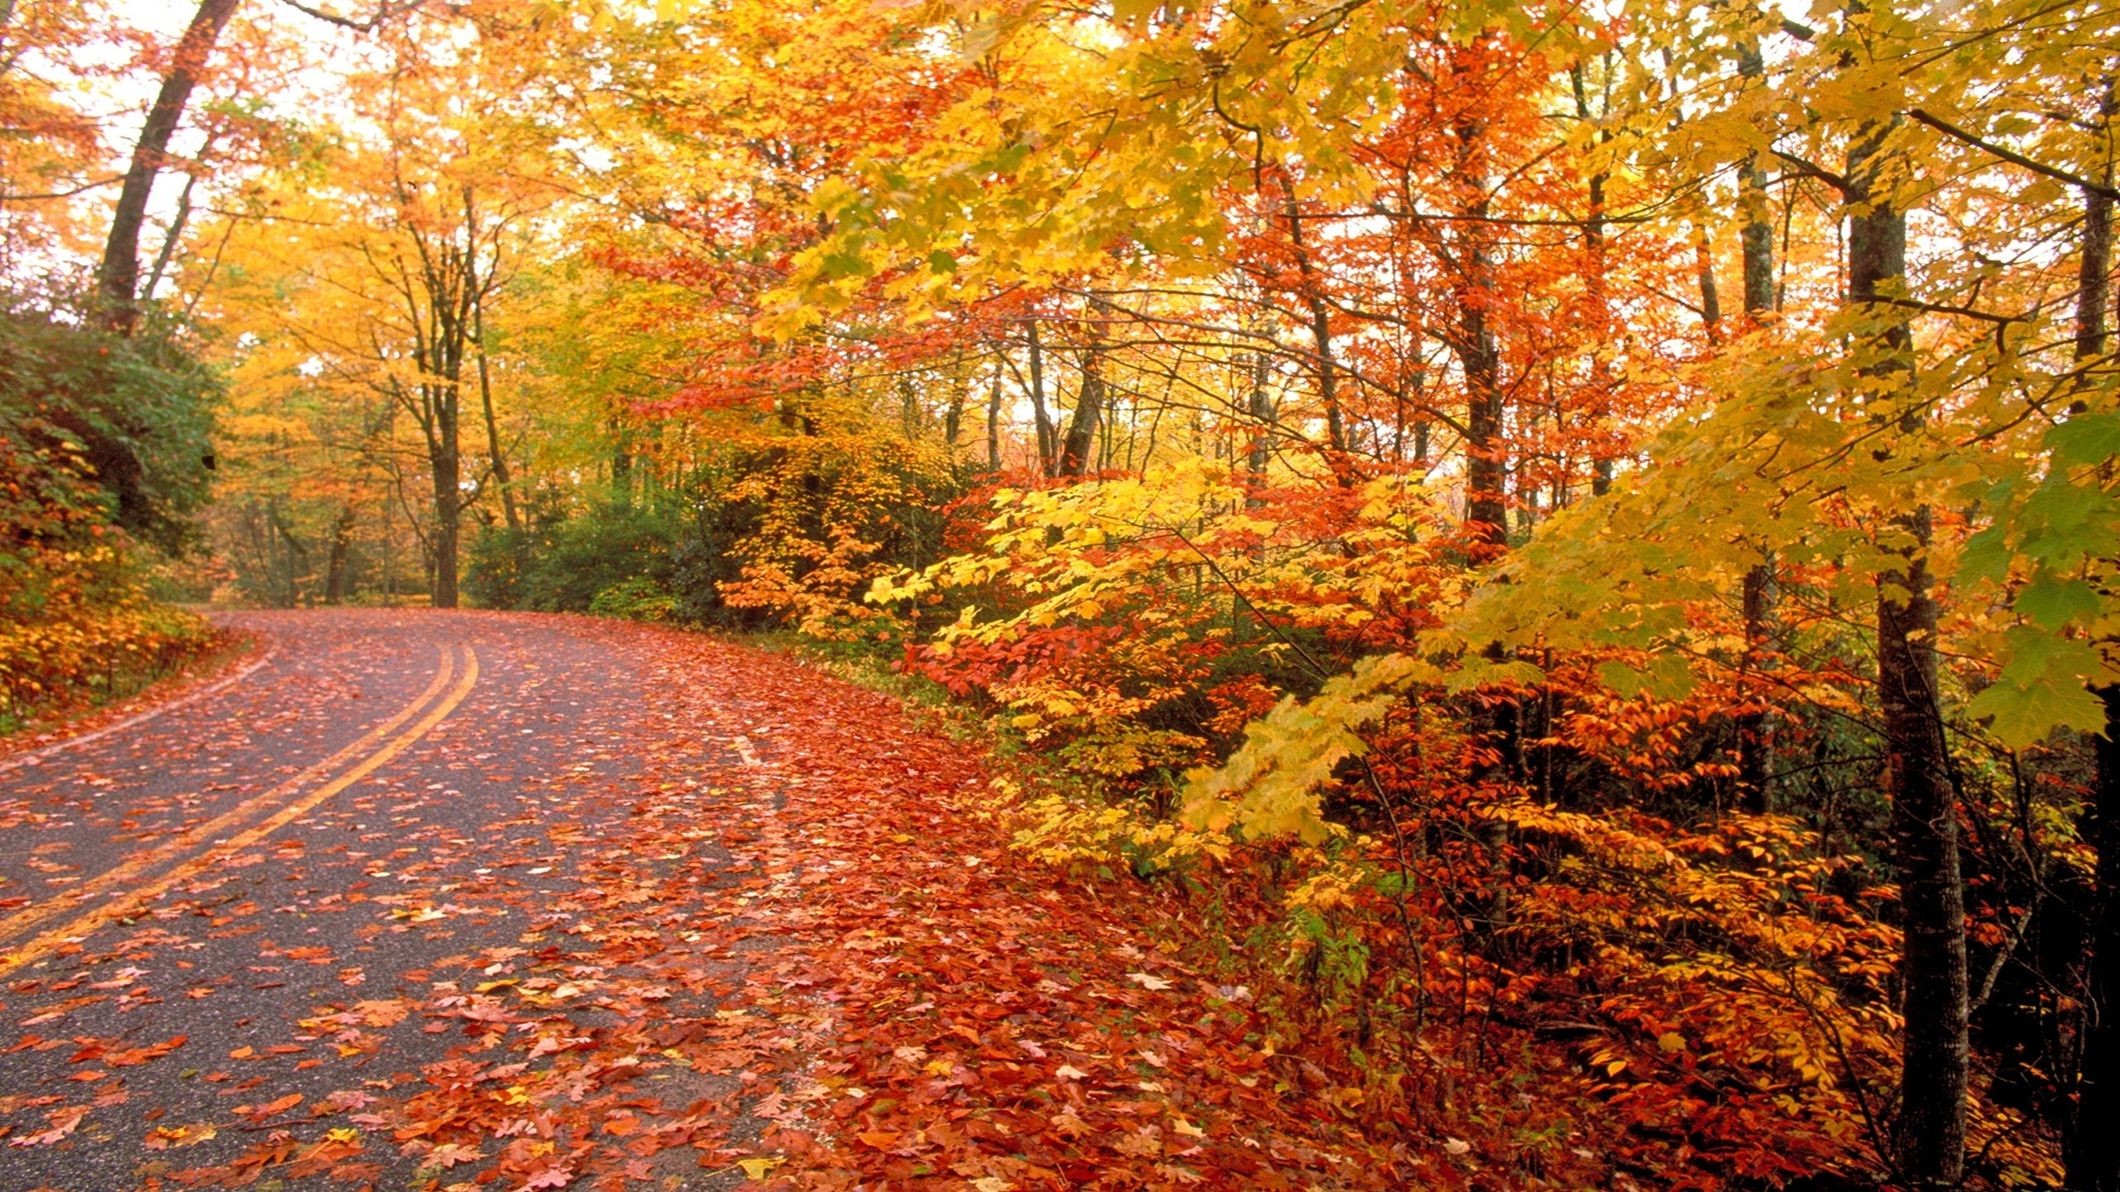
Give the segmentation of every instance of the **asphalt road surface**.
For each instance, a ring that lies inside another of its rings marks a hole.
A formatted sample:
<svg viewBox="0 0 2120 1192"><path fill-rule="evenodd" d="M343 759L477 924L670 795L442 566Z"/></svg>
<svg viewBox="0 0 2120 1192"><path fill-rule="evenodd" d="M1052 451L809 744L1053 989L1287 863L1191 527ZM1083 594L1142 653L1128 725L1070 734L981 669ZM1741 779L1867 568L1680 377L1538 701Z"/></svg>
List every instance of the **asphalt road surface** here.
<svg viewBox="0 0 2120 1192"><path fill-rule="evenodd" d="M142 721L0 763L0 1189L102 1192L138 1187L472 1187L564 1186L705 1187L726 1183L692 1140L743 1134L737 1082L688 1061L688 1047L716 1044L715 989L743 979L743 950L683 913L683 891L745 879L744 863L722 843L699 777L742 765L746 743L696 734L656 701L651 638L585 620L467 613L350 611L234 615L262 644L247 672Z"/></svg>

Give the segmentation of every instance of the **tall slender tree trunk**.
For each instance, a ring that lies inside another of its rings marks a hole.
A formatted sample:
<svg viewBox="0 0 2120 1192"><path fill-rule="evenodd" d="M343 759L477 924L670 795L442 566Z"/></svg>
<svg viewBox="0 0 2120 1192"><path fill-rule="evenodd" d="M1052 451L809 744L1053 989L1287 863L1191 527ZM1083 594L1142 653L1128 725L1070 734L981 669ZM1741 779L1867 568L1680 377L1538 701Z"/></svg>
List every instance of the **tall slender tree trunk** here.
<svg viewBox="0 0 2120 1192"><path fill-rule="evenodd" d="M1301 298L1308 313L1319 397L1327 419L1328 444L1335 457L1331 462L1336 479L1343 485L1353 483L1353 476L1342 456L1348 448L1345 420L1340 401L1329 307L1324 298L1319 274L1303 234L1303 219L1295 193L1293 177L1283 177L1287 190L1285 211L1292 249L1301 279Z"/></svg>
<svg viewBox="0 0 2120 1192"><path fill-rule="evenodd" d="M2094 795L2092 838L2097 850L2096 897L2093 901L2086 1015L2077 1104L2065 1148L2068 1188L2087 1192L2120 1192L2120 1081L2120 686L2106 685L2097 689L2105 713L2105 733L2095 741L2097 788Z"/></svg>
<svg viewBox="0 0 2120 1192"><path fill-rule="evenodd" d="M354 506L350 503L343 506L332 527L324 591L325 604L336 605L344 603L350 592L352 536L357 521Z"/></svg>
<svg viewBox="0 0 2120 1192"><path fill-rule="evenodd" d="M1001 449L1000 420L1003 391L1002 369L997 365L991 385L988 402L986 420L986 438L987 472L998 473L1002 468Z"/></svg>
<svg viewBox="0 0 2120 1192"><path fill-rule="evenodd" d="M1047 408L1043 352L1036 321L1027 322L1029 385L1035 421L1035 428L1041 473L1049 477L1056 474L1058 464L1057 433Z"/></svg>
<svg viewBox="0 0 2120 1192"><path fill-rule="evenodd" d="M1464 538L1476 563L1499 557L1506 547L1508 450L1505 437L1506 393L1501 382L1501 355L1488 315L1493 302L1494 268L1488 219L1490 204L1485 123L1468 113L1456 122L1456 175L1463 187L1457 243L1457 275L1454 285L1458 316L1452 347L1459 359L1467 393ZM1494 756L1473 769L1478 781L1513 781L1522 769L1523 705L1517 698L1496 698L1488 709L1485 742ZM1491 857L1493 889L1486 911L1490 928L1499 928L1510 917L1511 832L1499 819L1488 822L1484 834ZM1498 663L1508 656L1498 640L1483 647L1482 656Z"/></svg>
<svg viewBox="0 0 2120 1192"><path fill-rule="evenodd" d="M202 0L180 41L136 142L120 190L96 279L107 326L129 335L138 323L139 246L152 188L201 71L240 0Z"/></svg>
<svg viewBox="0 0 2120 1192"><path fill-rule="evenodd" d="M473 335L477 353L476 366L479 383L481 404L493 479L498 490L505 524L509 532L510 563L515 584L519 585L529 568L530 544L512 474L498 429L483 322L483 299L473 305Z"/></svg>
<svg viewBox="0 0 2120 1192"><path fill-rule="evenodd" d="M473 306L473 342L477 349L476 367L478 376L482 411L493 477L499 491L505 526L520 540L524 527L519 504L505 450L498 430L483 323L483 300Z"/></svg>
<svg viewBox="0 0 2120 1192"><path fill-rule="evenodd" d="M1248 413L1252 422L1252 439L1247 455L1247 470L1253 487L1262 486L1271 454L1271 441L1276 421L1274 408L1266 384L1271 359L1265 351L1255 353L1250 370ZM1259 500L1255 495L1250 501L1255 506Z"/></svg>
<svg viewBox="0 0 2120 1192"><path fill-rule="evenodd" d="M1614 380L1608 352L1612 322L1610 317L1607 240L1606 175L1600 171L1587 180L1588 209L1582 228L1586 259L1586 295L1591 323L1590 383L1592 398L1588 414L1593 429L1600 438L1608 433ZM1593 445L1592 493L1600 497L1609 491L1614 473L1610 449L1600 440ZM1578 118L1588 123L1593 117L1581 63L1571 68L1570 75ZM1704 257L1701 277L1705 315L1712 325L1719 316L1712 271Z"/></svg>
<svg viewBox="0 0 2120 1192"><path fill-rule="evenodd" d="M1507 543L1506 492L1507 452L1504 440L1505 394L1500 381L1500 354L1488 317L1493 285L1491 252L1483 222L1488 214L1485 171L1479 168L1484 130L1470 118L1458 124L1460 176L1469 188L1458 245L1460 276L1457 282L1458 324L1455 343L1467 389L1466 535L1485 557L1497 552Z"/></svg>
<svg viewBox="0 0 2120 1192"><path fill-rule="evenodd" d="M1697 287L1700 294L1702 323L1710 344L1719 346L1723 342L1722 313L1720 291L1715 269L1709 233L1705 227L1695 226L1695 268Z"/></svg>
<svg viewBox="0 0 2120 1192"><path fill-rule="evenodd" d="M2088 946L2090 955L2076 1110L2063 1144L2068 1187L2086 1192L2120 1192L2120 1079L2120 685L2104 685L2094 689L2104 708L2105 734L2095 740L2096 780L2085 827L2098 855ZM2084 240L2080 259L2074 353L2080 367L2104 357L2109 344L2108 305L2112 295L2113 201L2107 193L2084 190ZM2108 122L2116 112L2114 82L2107 79L2101 111ZM2100 648L2120 653L2120 643L2106 641ZM2109 187L2113 172L2107 168L2104 180Z"/></svg>
<svg viewBox="0 0 2120 1192"><path fill-rule="evenodd" d="M1892 519L1899 544L1877 582L1878 688L1882 708L1886 773L1903 915L1903 1056L1899 1133L1901 1169L1906 1183L1918 1189L1957 1188L1963 1178L1969 1062L1967 961L1956 805L1937 690L1937 614L1927 562L1932 520L1927 506L1918 504ZM1905 272L1906 218L1887 189L1886 126L1866 127L1848 157L1849 301L1883 325L1859 348L1870 358L1863 371L1880 382L1887 407L1908 396L1912 342L1905 316L1878 301ZM1919 429L1920 415L1911 408L1883 410L1907 434Z"/></svg>
<svg viewBox="0 0 2120 1192"><path fill-rule="evenodd" d="M1105 383L1102 373L1102 345L1093 343L1082 353L1080 390L1059 455L1055 474L1063 477L1080 478L1088 471L1106 398Z"/></svg>
<svg viewBox="0 0 2120 1192"><path fill-rule="evenodd" d="M456 608L459 603L459 547L462 509L459 400L453 384L436 384L430 398L436 411L435 435L430 454L435 524L430 540L433 562L430 595L433 608Z"/></svg>
<svg viewBox="0 0 2120 1192"><path fill-rule="evenodd" d="M1759 152L1749 154L1741 175L1739 198L1741 218L1742 295L1746 331L1757 330L1774 308L1773 238L1766 174ZM1748 812L1764 814L1771 809L1774 723L1770 713L1762 707L1736 716L1737 768L1736 787L1740 807ZM1772 637L1775 599L1775 570L1771 557L1747 569L1742 586L1742 612L1745 655L1741 665L1748 676L1762 665ZM1739 50L1739 70L1749 84L1764 76L1764 63L1756 42L1745 43Z"/></svg>

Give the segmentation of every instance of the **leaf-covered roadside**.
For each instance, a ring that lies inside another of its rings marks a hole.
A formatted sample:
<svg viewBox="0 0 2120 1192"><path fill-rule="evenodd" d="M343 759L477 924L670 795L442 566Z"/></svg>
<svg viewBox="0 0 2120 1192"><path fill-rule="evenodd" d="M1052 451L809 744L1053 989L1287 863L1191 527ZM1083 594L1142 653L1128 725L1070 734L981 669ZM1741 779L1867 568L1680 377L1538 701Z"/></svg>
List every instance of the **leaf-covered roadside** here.
<svg viewBox="0 0 2120 1192"><path fill-rule="evenodd" d="M1262 992L1191 961L1205 941L1183 898L1156 884L1081 883L1011 847L1010 781L986 750L917 725L894 699L827 678L798 662L708 640L688 640L667 663L746 676L738 691L715 684L668 685L713 734L744 738L749 758L736 780L758 796L760 869L749 883L707 891L739 923L754 924L774 940L728 1005L771 1017L770 1034L754 1040L777 1088L754 1111L772 1122L760 1143L790 1187L920 1183L981 1189L1067 1187L1503 1187L1482 1180L1471 1146L1432 1123L1431 1147L1366 1142L1364 1123L1404 1105L1365 1105L1342 1055L1281 1043L1259 1009ZM1591 1174L1590 1150L1559 1148L1549 1174L1559 1185ZM1501 1133L1539 1117L1539 1101L1480 1108ZM1570 1077L1546 1072L1555 1093Z"/></svg>

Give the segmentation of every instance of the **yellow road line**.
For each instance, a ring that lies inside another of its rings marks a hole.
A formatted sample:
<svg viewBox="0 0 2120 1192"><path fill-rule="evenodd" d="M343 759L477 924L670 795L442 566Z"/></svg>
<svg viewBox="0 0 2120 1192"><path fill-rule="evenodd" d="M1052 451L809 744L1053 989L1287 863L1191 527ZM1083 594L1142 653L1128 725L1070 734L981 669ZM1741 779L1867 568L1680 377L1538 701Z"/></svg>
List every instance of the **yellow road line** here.
<svg viewBox="0 0 2120 1192"><path fill-rule="evenodd" d="M81 937L109 923L137 916L145 907L179 883L229 856L253 845L373 772L432 730L458 707L471 691L478 677L477 656L466 646L464 673L447 695L414 725L324 785L284 806L260 822L183 861L163 875L133 889L129 894L80 914L0 956L0 978L41 958L69 940ZM185 845L245 818L280 795L329 770L346 757L366 747L419 711L452 675L454 658L445 652L437 679L412 705L331 758L186 835ZM180 846L157 849L155 857L127 863L95 879L98 889L157 865ZM43 907L38 918L49 918L55 908Z"/></svg>
<svg viewBox="0 0 2120 1192"><path fill-rule="evenodd" d="M455 668L454 652L444 647L440 654L437 674L427 688L410 704L336 753L261 794L242 801L214 819L182 833L172 841L143 852L69 890L67 899L33 906L0 921L0 940L12 938L44 921L96 897L130 885L148 871L191 854L201 844L238 827L245 820L272 805L278 799L323 776L370 749L419 712L447 686Z"/></svg>

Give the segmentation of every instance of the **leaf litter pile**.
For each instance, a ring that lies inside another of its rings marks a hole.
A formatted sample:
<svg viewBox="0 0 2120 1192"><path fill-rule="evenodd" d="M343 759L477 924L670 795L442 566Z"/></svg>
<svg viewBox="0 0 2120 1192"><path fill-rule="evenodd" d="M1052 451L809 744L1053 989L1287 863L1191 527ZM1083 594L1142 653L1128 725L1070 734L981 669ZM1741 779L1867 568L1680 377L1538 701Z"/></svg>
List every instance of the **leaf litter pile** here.
<svg viewBox="0 0 2120 1192"><path fill-rule="evenodd" d="M211 876L129 930L91 940L68 975L10 981L8 1010L31 1006L9 1054L65 1060L82 1095L0 1093L0 1140L17 1149L91 1147L128 1115L126 1073L165 1064L214 1089L214 1113L167 1117L149 1109L141 1186L162 1189L280 1183L454 1189L935 1186L939 1187L1381 1187L1403 1157L1374 1153L1293 1055L1271 1053L1245 991L1213 986L1140 929L1159 913L1151 893L1122 883L1085 887L1010 851L982 751L915 726L895 700L834 680L793 660L697 636L597 622L488 616L479 623L500 644L522 629L555 627L605 656L608 690L586 692L579 738L538 762L479 834L418 821L403 791L348 792L345 818L404 820L395 837L359 836L369 880L277 908L214 901ZM202 930L223 935L276 913L361 915L357 938L398 958L394 979L273 928L243 978L259 988L324 979L331 993L240 1024L247 1042L201 1055L202 1040L131 1038L128 1000L214 1002L216 986L156 963ZM491 747L514 723L489 716L434 744L421 770L501 769Z"/></svg>

